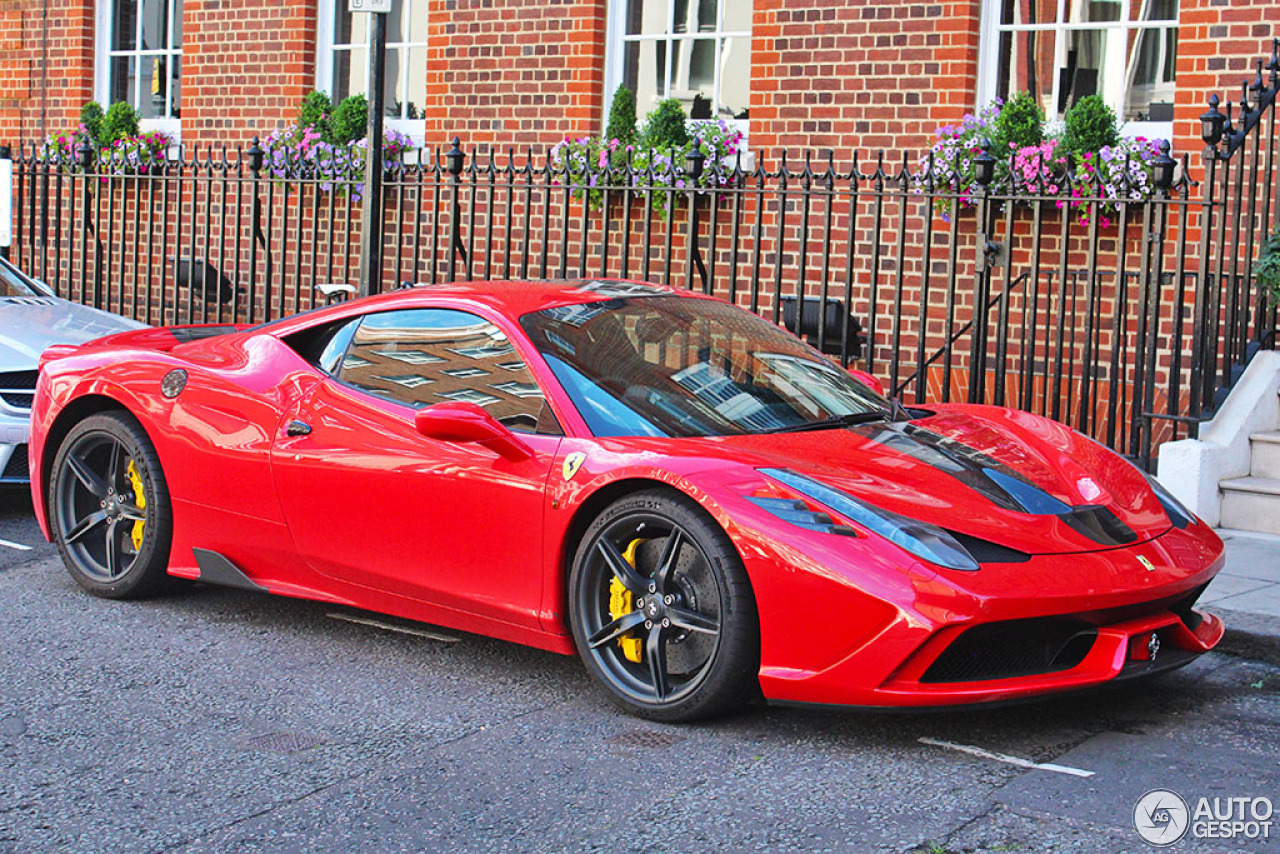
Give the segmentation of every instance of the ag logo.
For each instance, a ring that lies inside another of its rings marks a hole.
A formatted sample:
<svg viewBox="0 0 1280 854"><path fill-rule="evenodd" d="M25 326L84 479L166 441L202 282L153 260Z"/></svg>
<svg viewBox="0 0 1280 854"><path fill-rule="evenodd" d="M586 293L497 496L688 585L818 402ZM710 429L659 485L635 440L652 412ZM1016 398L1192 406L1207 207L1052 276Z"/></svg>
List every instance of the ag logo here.
<svg viewBox="0 0 1280 854"><path fill-rule="evenodd" d="M1154 572L1155 568L1151 561L1144 556L1138 555L1137 559L1144 568L1149 572Z"/></svg>
<svg viewBox="0 0 1280 854"><path fill-rule="evenodd" d="M575 452L568 455L564 460L562 467L562 475L565 481L570 481L576 474L587 457L583 452Z"/></svg>
<svg viewBox="0 0 1280 854"><path fill-rule="evenodd" d="M1181 840L1187 832L1189 823L1189 809L1183 798L1173 791L1164 789L1154 789L1143 795L1135 806L1133 814L1134 826L1145 842L1157 847L1167 847Z"/></svg>

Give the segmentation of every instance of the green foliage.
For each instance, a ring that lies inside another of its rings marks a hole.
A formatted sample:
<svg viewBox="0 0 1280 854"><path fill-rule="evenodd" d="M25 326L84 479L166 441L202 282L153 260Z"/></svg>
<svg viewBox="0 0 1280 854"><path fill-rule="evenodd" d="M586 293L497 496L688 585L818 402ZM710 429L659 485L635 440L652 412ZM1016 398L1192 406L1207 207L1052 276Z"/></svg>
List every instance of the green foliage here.
<svg viewBox="0 0 1280 854"><path fill-rule="evenodd" d="M139 127L140 117L138 111L131 105L125 102L117 102L110 105L102 122L100 134L97 138L100 144L106 145L113 142L139 136L140 131Z"/></svg>
<svg viewBox="0 0 1280 854"><path fill-rule="evenodd" d="M297 123L299 127L312 129L323 137L328 137L330 120L334 111L332 102L327 93L319 91L312 91L304 99L299 110Z"/></svg>
<svg viewBox="0 0 1280 854"><path fill-rule="evenodd" d="M1034 96L1027 92L1020 92L1004 103L994 122L994 132L992 138L992 154L997 157L1007 158L1011 151L1039 145L1044 141L1043 127L1045 120L1044 111Z"/></svg>
<svg viewBox="0 0 1280 854"><path fill-rule="evenodd" d="M1091 95L1081 99L1069 108L1064 117L1064 131L1061 144L1080 162L1084 154L1099 152L1104 148L1118 145L1121 139L1116 116L1100 95Z"/></svg>
<svg viewBox="0 0 1280 854"><path fill-rule="evenodd" d="M95 101L89 101L81 109L79 118L80 122L88 136L95 141L100 139L102 132L102 127L105 117L105 113L101 105Z"/></svg>
<svg viewBox="0 0 1280 854"><path fill-rule="evenodd" d="M1276 300L1280 300L1280 225L1266 238L1261 247L1255 273L1258 286L1270 290Z"/></svg>
<svg viewBox="0 0 1280 854"><path fill-rule="evenodd" d="M365 138L368 124L368 101L362 93L346 97L334 110L330 122L330 133L326 141L340 146Z"/></svg>
<svg viewBox="0 0 1280 854"><path fill-rule="evenodd" d="M635 95L624 85L620 85L614 93L610 108L608 124L605 135L607 139L616 139L621 145L629 145L635 141L637 117Z"/></svg>
<svg viewBox="0 0 1280 854"><path fill-rule="evenodd" d="M688 144L690 140L686 124L687 117L679 101L675 99L667 99L658 103L653 111L647 117L640 135L641 147L661 151L675 148L682 148Z"/></svg>

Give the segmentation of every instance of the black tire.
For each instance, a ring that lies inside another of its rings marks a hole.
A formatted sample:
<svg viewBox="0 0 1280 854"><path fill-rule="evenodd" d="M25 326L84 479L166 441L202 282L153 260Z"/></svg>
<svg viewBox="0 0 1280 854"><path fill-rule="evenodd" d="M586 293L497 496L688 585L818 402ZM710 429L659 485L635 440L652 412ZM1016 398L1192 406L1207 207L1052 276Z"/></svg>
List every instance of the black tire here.
<svg viewBox="0 0 1280 854"><path fill-rule="evenodd" d="M76 424L61 443L52 466L48 497L48 516L53 539L73 579L87 592L100 597L115 599L141 598L165 591L175 579L166 574L172 535L171 501L158 457L143 427L130 415L120 410L93 415ZM131 463L144 492L139 502L129 468ZM142 524L140 548L134 544L139 520Z"/></svg>
<svg viewBox="0 0 1280 854"><path fill-rule="evenodd" d="M639 717L670 722L690 721L719 715L739 707L758 692L759 630L755 599L739 554L718 524L690 498L673 490L653 489L627 495L607 507L588 528L576 554L569 579L569 613L575 644L591 675L622 708ZM627 603L611 609L611 584L616 588L617 603ZM623 556L631 546L633 564Z"/></svg>

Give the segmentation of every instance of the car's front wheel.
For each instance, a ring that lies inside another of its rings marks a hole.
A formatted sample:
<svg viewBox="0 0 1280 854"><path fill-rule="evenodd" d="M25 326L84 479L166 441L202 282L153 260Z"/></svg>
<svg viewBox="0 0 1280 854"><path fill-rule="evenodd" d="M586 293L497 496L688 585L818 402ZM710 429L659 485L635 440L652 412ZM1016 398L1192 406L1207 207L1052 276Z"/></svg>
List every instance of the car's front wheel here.
<svg viewBox="0 0 1280 854"><path fill-rule="evenodd" d="M724 531L690 498L669 490L648 490L623 497L605 509L586 531L570 574L570 616L575 642L590 673L622 707L639 716L663 721L688 721L721 714L741 704L758 689L759 633L756 605L742 561Z"/></svg>
<svg viewBox="0 0 1280 854"><path fill-rule="evenodd" d="M73 427L59 447L53 465L49 495L49 518L54 541L73 579L88 592L106 598L138 598L160 592L173 580L166 574L172 533L172 516L168 491L155 449L140 424L125 412L109 412L90 416Z"/></svg>

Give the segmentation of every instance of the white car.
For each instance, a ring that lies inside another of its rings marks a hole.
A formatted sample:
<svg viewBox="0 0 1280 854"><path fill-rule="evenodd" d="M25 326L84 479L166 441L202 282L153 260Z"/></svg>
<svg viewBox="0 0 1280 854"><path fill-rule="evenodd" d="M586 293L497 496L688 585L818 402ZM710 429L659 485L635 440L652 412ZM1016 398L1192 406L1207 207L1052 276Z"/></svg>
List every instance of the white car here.
<svg viewBox="0 0 1280 854"><path fill-rule="evenodd" d="M46 285L25 275L7 260L0 258L0 486L28 485L27 445L30 427L30 412L35 390L39 358L44 349L53 344L77 344L122 331L139 328L144 325L117 315L61 299Z"/></svg>

